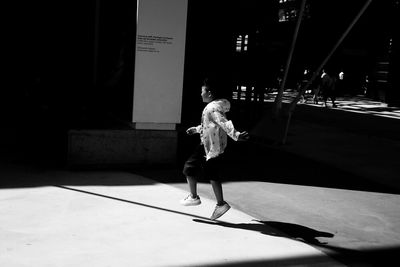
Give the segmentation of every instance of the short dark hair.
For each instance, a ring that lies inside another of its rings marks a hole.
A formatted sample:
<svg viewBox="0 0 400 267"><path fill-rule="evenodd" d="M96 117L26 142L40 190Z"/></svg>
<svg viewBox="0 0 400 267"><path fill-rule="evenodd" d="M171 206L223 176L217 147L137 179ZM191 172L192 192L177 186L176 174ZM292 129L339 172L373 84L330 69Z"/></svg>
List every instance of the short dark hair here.
<svg viewBox="0 0 400 267"><path fill-rule="evenodd" d="M215 86L214 81L214 80L208 77L204 78L203 82L203 86L205 86L208 92L209 91L213 91Z"/></svg>
<svg viewBox="0 0 400 267"><path fill-rule="evenodd" d="M207 76L203 81L203 86L206 87L206 90L211 93L214 97L215 98L219 98L224 97L224 91L225 87L221 81L221 80L213 76Z"/></svg>

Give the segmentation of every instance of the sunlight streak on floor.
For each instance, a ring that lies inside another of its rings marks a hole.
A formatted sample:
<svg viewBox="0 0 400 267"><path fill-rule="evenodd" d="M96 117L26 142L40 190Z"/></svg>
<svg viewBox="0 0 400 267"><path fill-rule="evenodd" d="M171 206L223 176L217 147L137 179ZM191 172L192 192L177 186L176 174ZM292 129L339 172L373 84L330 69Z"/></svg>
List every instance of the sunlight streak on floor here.
<svg viewBox="0 0 400 267"><path fill-rule="evenodd" d="M242 223L249 227L257 224L252 217L235 209L231 210L221 218L227 227L221 227L207 219L211 214L215 203L204 196L201 205L196 207L182 207L178 201L185 196L186 192L170 185L162 184L131 174L131 184L122 185L119 181L118 173L107 172L117 185L93 185L42 186L21 188L12 188L1 190L0 201L0 241L0 266L19 266L28 264L32 266L133 266L194 266L243 262L270 262L288 260L296 258L310 264L317 263L332 264L337 263L318 250L302 242L279 236L275 236L248 229L240 229L234 226ZM194 219L210 222L206 224L194 221ZM78 173L81 178L90 172ZM45 174L54 177L55 173L49 172Z"/></svg>

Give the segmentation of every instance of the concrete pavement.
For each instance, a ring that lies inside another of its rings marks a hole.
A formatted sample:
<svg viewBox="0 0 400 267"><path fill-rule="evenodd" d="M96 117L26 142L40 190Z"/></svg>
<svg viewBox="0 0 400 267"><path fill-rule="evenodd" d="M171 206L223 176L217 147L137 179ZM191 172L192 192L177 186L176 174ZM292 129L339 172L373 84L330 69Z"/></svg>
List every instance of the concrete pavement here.
<svg viewBox="0 0 400 267"><path fill-rule="evenodd" d="M202 196L202 205L195 207L182 207L178 201L187 194L184 190L127 172L101 171L77 171L37 170L16 165L3 165L1 169L2 182L6 182L0 191L0 266L168 266L340 266L342 265L307 243L296 240L268 225L255 221L253 217L233 208L218 221L207 220L214 207L214 201Z"/></svg>
<svg viewBox="0 0 400 267"><path fill-rule="evenodd" d="M237 164L233 171L225 173L226 180L223 185L225 198L233 207L246 213L262 222L266 225L284 233L294 239L303 241L347 266L382 266L382 259L396 259L400 249L400 194L386 192L377 184L368 184L368 181L358 180L357 176L334 177L343 173L339 170L333 168L329 170L331 174L324 174L324 167L310 171L305 176L304 171L313 166L297 158L298 164L304 164L305 168L296 168L300 165L288 166L289 171L285 170L276 171L277 161L264 162L265 173L251 170L252 165ZM167 181L173 181L179 174L173 171L159 171L155 170L143 172L148 176ZM199 183L198 194L213 199L213 193L210 185L206 183ZM187 190L187 185L183 183L169 183L183 190ZM285 159L289 162L297 157L285 155ZM280 155L275 154L279 160L283 160Z"/></svg>

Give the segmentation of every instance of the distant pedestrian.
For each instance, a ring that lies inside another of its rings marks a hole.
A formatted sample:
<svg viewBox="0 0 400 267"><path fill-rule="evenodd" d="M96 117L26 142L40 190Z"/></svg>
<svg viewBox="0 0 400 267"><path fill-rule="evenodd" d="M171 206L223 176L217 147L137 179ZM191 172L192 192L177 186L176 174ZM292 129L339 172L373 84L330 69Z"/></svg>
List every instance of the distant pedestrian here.
<svg viewBox="0 0 400 267"><path fill-rule="evenodd" d="M307 68L305 68L301 80L298 84L297 90L300 94L301 92L301 98L300 103L306 103L307 101L307 93L311 93L310 92L309 90L302 92L301 91L308 83L311 77L310 78L311 73L309 69Z"/></svg>
<svg viewBox="0 0 400 267"><path fill-rule="evenodd" d="M191 127L186 131L188 135L199 134L201 142L196 148L193 153L184 164L183 172L186 177L187 182L189 186L190 193L185 199L181 200L181 204L187 206L193 206L202 204L197 192L197 183L203 171L203 177L211 183L217 202L214 212L212 214L211 219L215 220L227 212L230 208L229 204L224 201L220 173L220 168L224 158L224 152L227 145L227 136L236 141L241 141L246 140L250 137L246 131L238 132L234 127L232 121L226 119L226 114L230 109L230 102L226 99L222 98L218 98L218 87L213 80L205 79L201 91L201 95L203 102L207 104L202 113L201 124L195 127Z"/></svg>
<svg viewBox="0 0 400 267"><path fill-rule="evenodd" d="M336 80L336 84L335 88L336 92L336 96L340 95L344 95L346 92L346 80L345 73L341 70L338 75L338 79Z"/></svg>
<svg viewBox="0 0 400 267"><path fill-rule="evenodd" d="M336 96L335 87L336 81L336 77L334 77L330 75L324 70L323 69L320 81L319 89L316 90L316 94L314 98L317 104L318 102L318 98L319 91L322 95L323 101L324 102L324 106L327 107L327 101L329 97L332 103L332 107L337 107L336 102L335 104Z"/></svg>

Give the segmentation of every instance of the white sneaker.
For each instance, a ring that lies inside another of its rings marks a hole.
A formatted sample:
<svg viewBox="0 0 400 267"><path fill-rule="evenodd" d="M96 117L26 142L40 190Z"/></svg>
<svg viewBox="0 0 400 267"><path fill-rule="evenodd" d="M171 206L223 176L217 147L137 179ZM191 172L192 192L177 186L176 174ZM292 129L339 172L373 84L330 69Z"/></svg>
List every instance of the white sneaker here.
<svg viewBox="0 0 400 267"><path fill-rule="evenodd" d="M210 219L212 220L216 220L217 219L223 215L231 208L229 204L225 202L222 206L216 205L215 209Z"/></svg>
<svg viewBox="0 0 400 267"><path fill-rule="evenodd" d="M200 197L198 196L195 198L194 199L190 193L188 196L180 201L181 204L185 206L193 206L200 205L201 203Z"/></svg>

